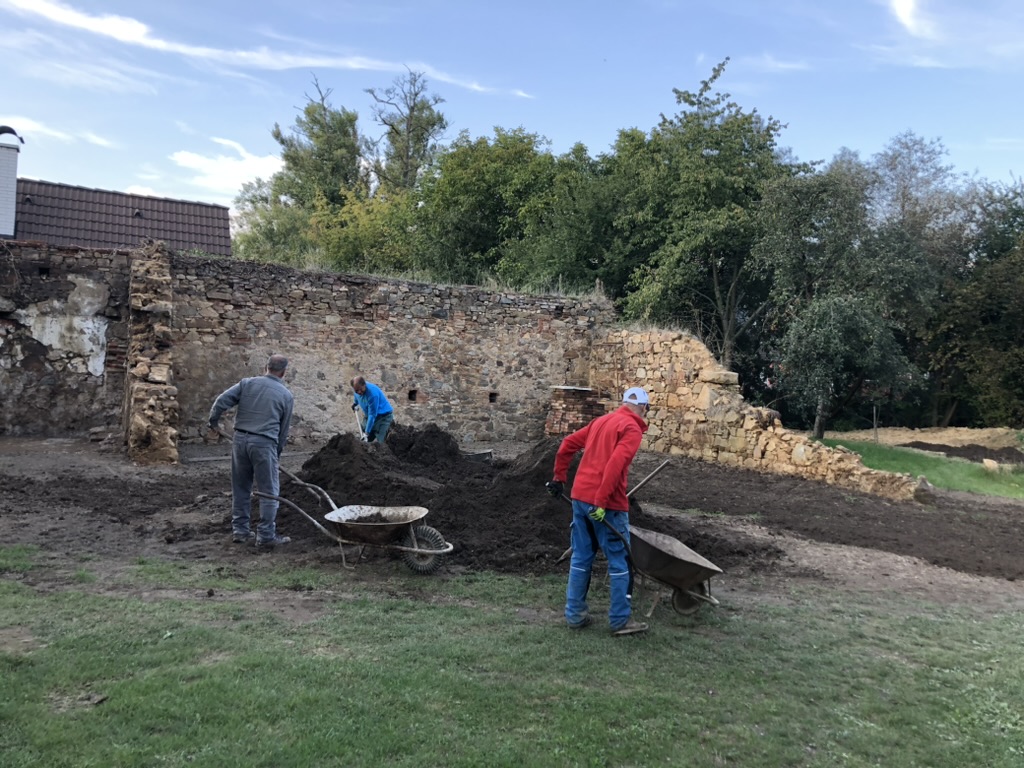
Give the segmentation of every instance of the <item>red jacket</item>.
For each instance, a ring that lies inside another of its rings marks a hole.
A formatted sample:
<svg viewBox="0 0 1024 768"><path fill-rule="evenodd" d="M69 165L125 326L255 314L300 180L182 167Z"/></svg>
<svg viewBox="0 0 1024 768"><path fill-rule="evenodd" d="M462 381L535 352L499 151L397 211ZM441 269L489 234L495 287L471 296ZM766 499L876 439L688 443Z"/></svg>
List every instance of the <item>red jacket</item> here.
<svg viewBox="0 0 1024 768"><path fill-rule="evenodd" d="M571 459L582 449L584 453L577 469L570 498L603 507L607 510L628 511L629 503L626 493L629 467L639 448L648 425L624 404L615 411L598 418L563 440L556 455L553 479L565 483Z"/></svg>

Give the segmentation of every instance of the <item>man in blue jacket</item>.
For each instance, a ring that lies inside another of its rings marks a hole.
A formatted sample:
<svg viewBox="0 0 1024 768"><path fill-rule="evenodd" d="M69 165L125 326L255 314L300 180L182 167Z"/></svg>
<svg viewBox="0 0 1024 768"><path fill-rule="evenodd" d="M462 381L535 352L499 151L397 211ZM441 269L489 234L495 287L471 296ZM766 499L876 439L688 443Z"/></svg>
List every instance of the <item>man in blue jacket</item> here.
<svg viewBox="0 0 1024 768"><path fill-rule="evenodd" d="M211 430L217 431L220 417L230 408L237 406L232 443L231 477L232 481L232 518L233 540L236 544L255 541L258 547L271 547L289 543L291 538L277 535L276 522L279 501L260 497L260 521L255 532L250 530L251 498L254 479L259 490L274 496L279 495L279 458L287 442L294 402L292 394L282 381L288 362L283 355L270 355L264 376L245 378L222 393L215 401L210 411L208 423Z"/></svg>
<svg viewBox="0 0 1024 768"><path fill-rule="evenodd" d="M383 443L393 422L393 410L392 406L380 388L373 384L366 382L362 376L356 376L350 381L354 392L354 401L351 407L353 411L361 407L365 415L365 424L362 428L363 434L361 439L365 442L375 442Z"/></svg>

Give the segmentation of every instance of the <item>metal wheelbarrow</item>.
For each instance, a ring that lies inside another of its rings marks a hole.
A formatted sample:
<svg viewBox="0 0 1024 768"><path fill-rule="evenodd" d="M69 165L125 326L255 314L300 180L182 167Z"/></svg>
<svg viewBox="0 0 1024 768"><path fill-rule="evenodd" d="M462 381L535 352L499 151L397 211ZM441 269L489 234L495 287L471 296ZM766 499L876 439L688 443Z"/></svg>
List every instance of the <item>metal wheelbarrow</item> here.
<svg viewBox="0 0 1024 768"><path fill-rule="evenodd" d="M442 557L452 552L454 548L437 530L420 522L429 513L427 508L416 506L400 506L390 507L359 505L337 507L323 488L303 481L282 467L280 471L296 483L306 488L320 501L324 502L332 509L324 517L333 530L327 528L293 502L285 498L256 491L256 496L274 499L303 515L327 536L338 543L342 554L342 566L351 569L346 560L345 545L374 546L399 552L402 560L414 572L426 575L434 573L442 563Z"/></svg>
<svg viewBox="0 0 1024 768"><path fill-rule="evenodd" d="M710 578L716 574L723 573L721 569L689 548L673 537L630 525L630 554L633 567L640 580L640 588L648 579L671 589L671 605L676 612L682 615L694 614L703 604L719 605L718 600L711 595ZM650 617L662 596L659 591L645 615Z"/></svg>

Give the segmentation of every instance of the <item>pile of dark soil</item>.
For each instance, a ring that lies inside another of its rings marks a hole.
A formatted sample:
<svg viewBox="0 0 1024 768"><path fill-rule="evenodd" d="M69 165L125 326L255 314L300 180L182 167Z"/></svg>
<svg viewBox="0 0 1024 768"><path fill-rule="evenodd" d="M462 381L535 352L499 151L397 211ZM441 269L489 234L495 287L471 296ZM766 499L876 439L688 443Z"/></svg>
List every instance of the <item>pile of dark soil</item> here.
<svg viewBox="0 0 1024 768"><path fill-rule="evenodd" d="M556 562L569 545L570 503L547 495L544 485L551 477L559 439L540 441L511 461L487 463L471 460L462 454L455 439L434 424L421 429L397 424L384 444L365 444L349 434L338 434L304 464L298 477L325 490L336 505L421 506L431 510L424 522L437 530L456 547L448 561L468 569L537 574L564 571L564 563L556 568ZM761 565L781 557L781 549L731 536L728 541L712 532L703 531L692 521L647 514L634 502L630 521L635 525L671 535L723 569L756 560ZM310 512L308 489L286 482L281 494ZM321 515L328 511L323 505L318 511ZM295 526L287 528L294 537Z"/></svg>
<svg viewBox="0 0 1024 768"><path fill-rule="evenodd" d="M1011 447L1000 448L996 449L978 445L952 446L916 441L902 444L901 447L905 447L943 454L948 457L962 458L973 462L980 463L986 458L1002 464L1024 464L1024 451Z"/></svg>

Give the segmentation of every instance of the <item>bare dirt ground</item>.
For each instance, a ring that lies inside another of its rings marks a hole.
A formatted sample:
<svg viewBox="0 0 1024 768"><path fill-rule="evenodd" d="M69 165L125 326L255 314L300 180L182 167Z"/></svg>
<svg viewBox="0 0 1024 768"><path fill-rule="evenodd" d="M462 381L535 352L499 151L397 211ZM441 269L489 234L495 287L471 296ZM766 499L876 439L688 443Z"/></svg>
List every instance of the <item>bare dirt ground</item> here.
<svg viewBox="0 0 1024 768"><path fill-rule="evenodd" d="M1024 531L1024 502L940 491L931 504L896 503L797 478L748 472L659 454L640 453L631 469L631 487L668 459L668 464L635 495L632 523L670 535L726 571L713 582L720 600L783 599L794 583L907 595L998 610L1024 607L1024 560L1019 553ZM172 562L203 561L214 573L241 574L265 558L279 558L294 566L340 569L339 546L286 504L279 511L279 530L294 541L269 555L231 542L228 444L183 446L181 465L160 468L134 466L121 455L84 441L0 438L0 513L6 545L31 545L40 548L42 565L28 572L1 574L44 590L85 589L80 570L99 575L97 591L140 558ZM430 510L425 521L456 547L436 577L477 570L525 574L565 573L566 563L557 561L568 545L569 505L544 493L558 441L494 445L492 462L473 461L462 453L452 436L433 426L422 429L396 427L386 446L364 445L348 434L337 435L326 445L286 451L281 465L307 482L324 487L336 505L423 506ZM365 548L352 579L385 578L395 555L393 550ZM307 489L286 480L280 494L321 521L326 510ZM303 595L279 602L281 612L302 618ZM930 434L925 442L939 448L982 446L938 444Z"/></svg>

